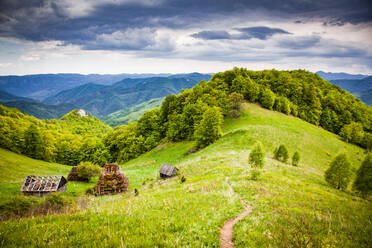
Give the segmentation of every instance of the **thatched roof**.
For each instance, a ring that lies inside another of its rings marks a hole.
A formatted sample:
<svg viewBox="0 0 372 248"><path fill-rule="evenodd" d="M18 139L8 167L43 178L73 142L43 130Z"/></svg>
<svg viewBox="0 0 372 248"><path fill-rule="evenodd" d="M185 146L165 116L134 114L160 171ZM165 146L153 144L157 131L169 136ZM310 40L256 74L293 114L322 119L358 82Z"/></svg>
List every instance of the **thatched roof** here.
<svg viewBox="0 0 372 248"><path fill-rule="evenodd" d="M166 163L163 163L160 169L159 168L159 173L163 175L170 176L174 176L174 175L178 170L177 168L173 166Z"/></svg>
<svg viewBox="0 0 372 248"><path fill-rule="evenodd" d="M67 180L62 176L40 176L30 175L25 177L24 183L21 188L22 193L23 192L55 192L66 184Z"/></svg>

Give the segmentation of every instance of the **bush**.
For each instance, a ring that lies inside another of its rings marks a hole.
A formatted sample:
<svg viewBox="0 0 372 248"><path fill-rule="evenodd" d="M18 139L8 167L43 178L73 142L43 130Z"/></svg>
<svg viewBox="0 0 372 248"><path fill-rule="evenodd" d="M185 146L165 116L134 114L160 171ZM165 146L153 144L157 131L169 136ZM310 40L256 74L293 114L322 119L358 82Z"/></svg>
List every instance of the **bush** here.
<svg viewBox="0 0 372 248"><path fill-rule="evenodd" d="M30 212L30 211L38 202L35 198L31 197L17 196L6 201L0 205L0 219L3 220L15 217L19 217L26 216L26 214Z"/></svg>
<svg viewBox="0 0 372 248"><path fill-rule="evenodd" d="M95 186L90 186L92 187L88 187L85 191L85 194L90 195L94 195L96 193L95 190Z"/></svg>
<svg viewBox="0 0 372 248"><path fill-rule="evenodd" d="M365 197L372 192L372 153L367 154L367 155L359 169L358 169L356 178L353 184L353 189L358 191L361 192L364 197Z"/></svg>
<svg viewBox="0 0 372 248"><path fill-rule="evenodd" d="M251 175L250 179L253 180L257 180L259 179L261 175L261 171L256 169L254 169L251 171Z"/></svg>
<svg viewBox="0 0 372 248"><path fill-rule="evenodd" d="M90 162L81 162L77 167L78 176L82 178L87 178L88 180L89 181L92 177L97 176L98 176L101 171L101 167L100 167L97 165Z"/></svg>
<svg viewBox="0 0 372 248"><path fill-rule="evenodd" d="M257 143L251 152L249 156L249 164L254 168L262 168L264 165L264 160L265 154L263 150L260 142L257 142Z"/></svg>
<svg viewBox="0 0 372 248"><path fill-rule="evenodd" d="M333 187L337 189L344 190L346 189L350 181L351 175L351 169L350 171L351 164L346 154L345 153L341 153L335 157L331 163L329 168L326 170L325 175L325 179L329 185L330 184Z"/></svg>
<svg viewBox="0 0 372 248"><path fill-rule="evenodd" d="M274 152L274 158L285 163L287 162L289 156L287 147L285 145L281 144L278 149L277 148Z"/></svg>
<svg viewBox="0 0 372 248"><path fill-rule="evenodd" d="M296 151L293 155L292 160L292 165L294 166L298 166L300 158L300 154Z"/></svg>

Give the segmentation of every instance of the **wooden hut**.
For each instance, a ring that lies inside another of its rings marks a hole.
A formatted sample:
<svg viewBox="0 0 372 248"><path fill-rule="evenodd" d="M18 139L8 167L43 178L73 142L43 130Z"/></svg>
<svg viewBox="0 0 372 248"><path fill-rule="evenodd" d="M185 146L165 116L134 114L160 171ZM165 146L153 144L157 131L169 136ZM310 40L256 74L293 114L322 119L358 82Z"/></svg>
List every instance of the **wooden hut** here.
<svg viewBox="0 0 372 248"><path fill-rule="evenodd" d="M40 176L30 175L25 177L24 183L21 188L21 190L25 196L26 195L45 196L49 194L51 192L65 192L66 190L66 186L67 180L62 176Z"/></svg>
<svg viewBox="0 0 372 248"><path fill-rule="evenodd" d="M95 188L97 196L98 195L107 195L120 193L127 192L129 187L129 179L126 177L117 164L106 164L101 172L100 176Z"/></svg>
<svg viewBox="0 0 372 248"><path fill-rule="evenodd" d="M68 175L68 176L67 180L70 181L87 182L91 181L90 180L89 178L80 177L78 174L77 166L73 166Z"/></svg>
<svg viewBox="0 0 372 248"><path fill-rule="evenodd" d="M159 173L161 178L164 179L168 178L173 177L175 176L178 170L179 169L175 167L166 163L163 163L160 169L159 168Z"/></svg>

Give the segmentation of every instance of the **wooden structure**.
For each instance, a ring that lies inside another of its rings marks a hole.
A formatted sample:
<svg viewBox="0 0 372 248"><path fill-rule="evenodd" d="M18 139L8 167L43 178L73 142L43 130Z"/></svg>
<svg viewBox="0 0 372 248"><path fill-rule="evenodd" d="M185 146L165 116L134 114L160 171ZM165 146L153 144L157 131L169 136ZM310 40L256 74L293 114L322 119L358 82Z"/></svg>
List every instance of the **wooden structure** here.
<svg viewBox="0 0 372 248"><path fill-rule="evenodd" d="M90 180L89 178L80 177L78 174L77 166L73 166L68 175L67 180L70 181L87 182L91 181Z"/></svg>
<svg viewBox="0 0 372 248"><path fill-rule="evenodd" d="M175 176L178 170L179 169L175 167L166 163L163 163L160 169L159 168L159 173L161 178L164 179L168 178L173 177Z"/></svg>
<svg viewBox="0 0 372 248"><path fill-rule="evenodd" d="M30 175L25 177L24 183L21 188L21 190L25 196L26 195L45 196L49 194L51 192L65 192L66 190L66 186L67 180L62 176L40 176Z"/></svg>
<svg viewBox="0 0 372 248"><path fill-rule="evenodd" d="M115 164L106 164L100 174L98 182L97 182L95 190L96 190L96 195L107 195L127 192L129 187L129 180L120 169L119 165Z"/></svg>

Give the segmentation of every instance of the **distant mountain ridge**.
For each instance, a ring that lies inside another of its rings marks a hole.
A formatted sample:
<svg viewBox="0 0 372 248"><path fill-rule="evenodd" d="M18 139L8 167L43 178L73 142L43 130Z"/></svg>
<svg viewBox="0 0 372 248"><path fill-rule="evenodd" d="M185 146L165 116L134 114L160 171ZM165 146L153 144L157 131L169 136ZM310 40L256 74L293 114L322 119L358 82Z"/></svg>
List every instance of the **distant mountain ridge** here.
<svg viewBox="0 0 372 248"><path fill-rule="evenodd" d="M209 80L212 76L208 74L192 73L190 74L185 74L173 75L166 77L161 77L139 78L135 79L131 78L124 79L112 85L85 84L71 89L60 92L53 96L46 98L42 103L49 104L53 104L70 103L91 112L94 116L102 117L117 111L131 107L156 98L161 98L171 94L178 94L184 89L191 88L197 84L202 80Z"/></svg>
<svg viewBox="0 0 372 248"><path fill-rule="evenodd" d="M368 77L368 75L358 74L351 74L340 72L341 73L336 73L319 71L317 72L316 73L324 79L328 81L332 80L345 79L362 79Z"/></svg>
<svg viewBox="0 0 372 248"><path fill-rule="evenodd" d="M157 76L168 76L171 74L106 74L102 75L98 74L90 74L86 75L80 74L70 74L66 73L64 74L41 74L18 76L0 76L0 89L14 95L31 98L38 100L42 100L48 97L56 94L61 91L73 88L84 84L91 83L106 85L110 85L126 78L141 78Z"/></svg>
<svg viewBox="0 0 372 248"><path fill-rule="evenodd" d="M372 76L358 74L356 75L344 73L326 73L319 71L321 72L316 72L319 76L335 85L336 85L349 92L360 99L365 103L372 106Z"/></svg>

